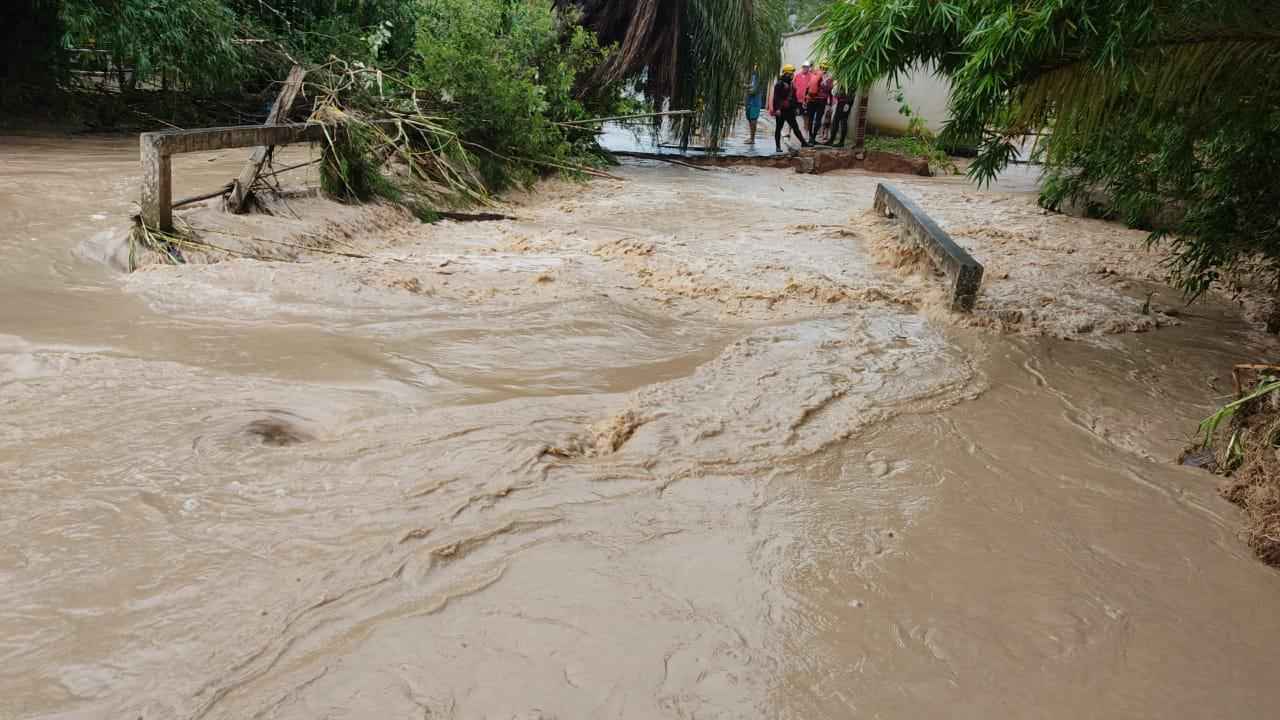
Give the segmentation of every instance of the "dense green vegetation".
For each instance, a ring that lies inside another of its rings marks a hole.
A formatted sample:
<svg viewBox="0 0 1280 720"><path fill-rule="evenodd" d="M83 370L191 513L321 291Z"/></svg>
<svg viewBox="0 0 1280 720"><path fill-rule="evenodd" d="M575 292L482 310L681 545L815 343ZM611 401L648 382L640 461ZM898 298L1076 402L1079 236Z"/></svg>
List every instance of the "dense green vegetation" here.
<svg viewBox="0 0 1280 720"><path fill-rule="evenodd" d="M853 0L832 5L822 43L840 81L862 85L920 64L931 64L952 80L952 120L942 137L949 144L977 146L979 155L970 172L977 180L988 181L1014 157L1017 143L1028 133L1047 130L1038 150L1049 171L1041 202L1052 208L1070 200L1089 204L1099 213L1153 230L1152 242L1167 242L1175 252L1170 271L1192 297L1218 280L1252 276L1280 291L1280 118L1280 76L1273 71L1280 56L1280 5L1264 0Z"/></svg>
<svg viewBox="0 0 1280 720"><path fill-rule="evenodd" d="M462 7L445 0L419 0L414 49L400 71L335 60L312 70L311 86L318 105L313 115L321 120L340 115L345 124L334 131L321 173L330 194L359 201L378 195L402 202L426 217L442 206L483 200L488 193L519 183L527 183L552 170L589 171L604 161L591 127L573 123L615 112L623 100L615 85L589 81L608 55L592 34L574 22L574 15L556 10L551 0L473 0ZM393 117L398 124L388 129L374 121Z"/></svg>
<svg viewBox="0 0 1280 720"><path fill-rule="evenodd" d="M29 5L1 10L9 43L0 50L5 105L0 115L54 118L64 125L70 117L96 129L139 129L168 123L185 127L262 121L278 82L295 62L308 67L308 108L365 120L390 117L412 118L415 132L385 138L373 123L333 143L332 181L352 197L393 192L368 172L386 169L387 162L404 162L425 182L469 195L529 180L545 170L590 165L600 156L591 127L573 123L635 106L641 97L652 107L698 110L675 129L686 136L696 123L716 143L740 108L743 84L754 65L766 77L776 72L783 21L783 0L644 0L634 3L591 0L31 0ZM427 166L414 167L419 158L431 158Z"/></svg>
<svg viewBox="0 0 1280 720"><path fill-rule="evenodd" d="M475 159L489 186L502 186L513 165L509 158L536 158L543 162L574 162L590 154L594 146L594 135L557 124L612 113L620 97L616 85L590 85L586 80L606 58L594 35L572 22L573 16L557 12L550 0L527 0L515 4L501 0L471 0L465 4L446 0L422 0L417 49L419 58L411 73L412 83L433 106L448 109L455 129L469 143L484 148ZM516 162L526 178L534 175L534 167Z"/></svg>

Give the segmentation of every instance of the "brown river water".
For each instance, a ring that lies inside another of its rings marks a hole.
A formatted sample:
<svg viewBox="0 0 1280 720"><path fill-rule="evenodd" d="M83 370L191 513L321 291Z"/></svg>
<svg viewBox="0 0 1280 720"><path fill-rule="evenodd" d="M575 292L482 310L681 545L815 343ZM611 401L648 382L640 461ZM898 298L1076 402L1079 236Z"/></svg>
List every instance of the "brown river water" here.
<svg viewBox="0 0 1280 720"><path fill-rule="evenodd" d="M1280 696L1273 663L1280 646L1280 574L1256 561L1238 536L1240 512L1217 496L1214 476L1172 462L1197 423L1230 388L1229 367L1276 351L1220 299L1181 309L1138 250L1142 236L1099 222L1044 215L1033 207L1025 174L983 193L956 179L894 178L989 266L983 306L970 322L939 313L932 282L896 259L882 222L865 214L878 178L852 171L817 177L755 167L704 172L638 163L617 169L625 181L553 182L505 206L516 221L417 225L388 212L336 210L319 199L298 200L298 214L347 212L342 238L368 258L312 256L302 263L244 260L123 272L113 265L137 190L137 144L127 139L8 137L0 145L0 718L1082 718L1273 718ZM176 164L178 196L217 187L237 171L241 154L182 157ZM216 210L194 209L190 222L218 223Z"/></svg>

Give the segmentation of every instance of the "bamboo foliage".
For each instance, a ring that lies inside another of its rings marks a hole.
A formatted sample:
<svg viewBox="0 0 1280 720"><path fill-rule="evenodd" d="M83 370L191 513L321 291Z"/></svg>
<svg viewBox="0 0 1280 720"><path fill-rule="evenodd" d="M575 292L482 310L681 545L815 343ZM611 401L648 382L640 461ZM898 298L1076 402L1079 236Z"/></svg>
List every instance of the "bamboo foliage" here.
<svg viewBox="0 0 1280 720"><path fill-rule="evenodd" d="M1220 97L1248 94L1273 98L1280 85L1273 68L1280 57L1280 8L1265 0L1156 0L1118 3L1101 0L973 0L853 0L832 5L827 29L818 46L832 58L838 80L861 86L928 64L953 80L951 135L957 139L992 140L987 131L1006 137L1049 126L1073 133L1094 134L1119 112L1206 108ZM1000 164L988 162L976 166L984 178ZM998 150L988 142L983 149Z"/></svg>
<svg viewBox="0 0 1280 720"><path fill-rule="evenodd" d="M990 182L1017 154L1028 133L1045 134L1036 151L1049 168L1041 202L1053 208L1069 200L1089 202L1098 212L1153 231L1151 242L1167 242L1176 252L1169 270L1192 298L1240 269L1263 270L1260 277L1280 293L1280 190L1272 180L1280 170L1280 4L1266 0L849 0L831 5L820 47L831 58L838 81L861 86L926 65L951 79L950 115L943 142L977 148L978 156L968 172L980 182Z"/></svg>

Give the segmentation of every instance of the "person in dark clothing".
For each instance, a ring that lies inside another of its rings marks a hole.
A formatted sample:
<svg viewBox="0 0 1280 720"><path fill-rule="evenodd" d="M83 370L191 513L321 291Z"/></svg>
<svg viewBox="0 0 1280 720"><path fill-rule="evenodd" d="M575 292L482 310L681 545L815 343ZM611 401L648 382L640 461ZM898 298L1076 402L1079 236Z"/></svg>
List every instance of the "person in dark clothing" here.
<svg viewBox="0 0 1280 720"><path fill-rule="evenodd" d="M795 69L793 65L788 64L783 66L781 75L774 85L771 104L771 111L775 118L775 144L777 152L782 152L781 140L784 123L789 125L794 136L801 141L802 146L808 147L810 143L806 140L797 122L798 104L796 98L796 90L793 80Z"/></svg>
<svg viewBox="0 0 1280 720"><path fill-rule="evenodd" d="M841 147L845 145L848 127L848 123L854 99L844 87L838 87L834 94L835 107L833 113L833 117L828 140L829 145Z"/></svg>

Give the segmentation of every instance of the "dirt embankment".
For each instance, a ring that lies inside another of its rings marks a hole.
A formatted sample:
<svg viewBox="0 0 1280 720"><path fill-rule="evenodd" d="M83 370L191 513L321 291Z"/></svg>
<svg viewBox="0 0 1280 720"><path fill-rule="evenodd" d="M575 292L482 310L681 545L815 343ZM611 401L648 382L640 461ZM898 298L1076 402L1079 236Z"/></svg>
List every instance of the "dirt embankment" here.
<svg viewBox="0 0 1280 720"><path fill-rule="evenodd" d="M1238 425L1239 442L1243 448L1239 466L1231 473L1222 491L1225 497L1245 510L1249 519L1246 530L1250 546L1261 560L1273 566L1280 567L1280 446L1280 395L1273 393L1255 409L1248 412Z"/></svg>
<svg viewBox="0 0 1280 720"><path fill-rule="evenodd" d="M1258 557L1269 565L1280 567L1280 379L1280 366L1241 365L1234 368L1238 397L1202 423L1201 436L1196 444L1183 453L1181 461L1185 465L1198 466L1225 476L1221 491L1224 497L1244 510L1247 516L1245 532L1249 545Z"/></svg>

